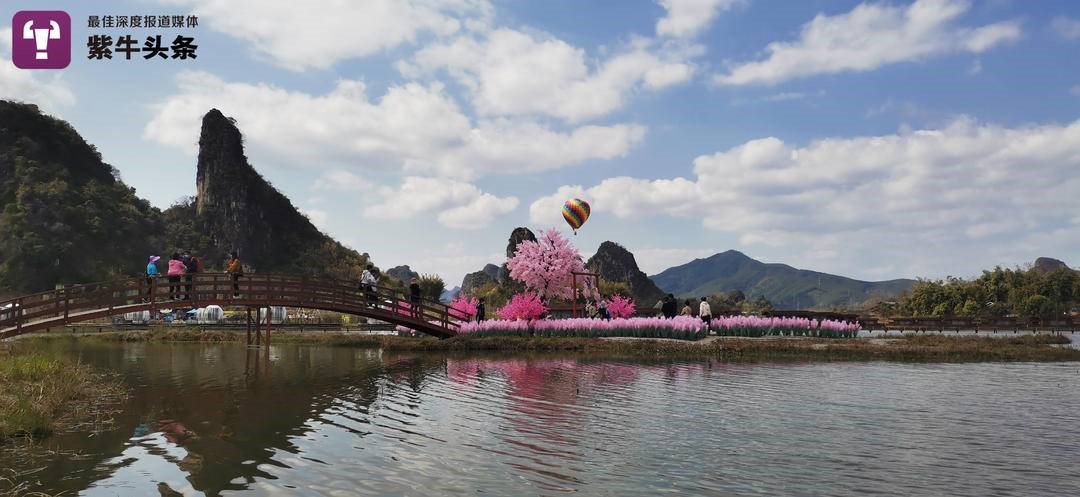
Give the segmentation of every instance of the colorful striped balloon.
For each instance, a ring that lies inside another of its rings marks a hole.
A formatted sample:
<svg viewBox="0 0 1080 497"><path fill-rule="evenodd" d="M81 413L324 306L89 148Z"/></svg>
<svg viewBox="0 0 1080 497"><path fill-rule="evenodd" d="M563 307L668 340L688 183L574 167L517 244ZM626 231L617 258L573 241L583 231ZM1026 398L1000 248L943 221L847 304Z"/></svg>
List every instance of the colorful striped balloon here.
<svg viewBox="0 0 1080 497"><path fill-rule="evenodd" d="M562 211L563 217L573 230L575 234L577 229L581 227L587 220L590 214L590 205L585 201L577 198L565 201Z"/></svg>

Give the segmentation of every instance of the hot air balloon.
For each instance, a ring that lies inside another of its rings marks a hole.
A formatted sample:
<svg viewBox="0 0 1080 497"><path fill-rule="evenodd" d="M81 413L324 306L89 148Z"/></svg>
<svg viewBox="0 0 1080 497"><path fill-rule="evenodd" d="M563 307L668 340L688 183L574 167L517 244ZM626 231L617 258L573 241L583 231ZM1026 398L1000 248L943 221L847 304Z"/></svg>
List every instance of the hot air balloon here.
<svg viewBox="0 0 1080 497"><path fill-rule="evenodd" d="M576 236L576 230L580 228L587 220L590 214L590 205L585 201L577 198L565 201L562 211L563 217L570 226Z"/></svg>

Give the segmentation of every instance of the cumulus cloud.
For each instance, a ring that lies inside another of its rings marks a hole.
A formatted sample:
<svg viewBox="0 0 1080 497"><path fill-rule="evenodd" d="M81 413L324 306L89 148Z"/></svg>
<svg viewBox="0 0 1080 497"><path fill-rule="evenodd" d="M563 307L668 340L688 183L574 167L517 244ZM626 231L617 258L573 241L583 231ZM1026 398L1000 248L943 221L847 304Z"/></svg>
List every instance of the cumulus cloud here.
<svg viewBox="0 0 1080 497"><path fill-rule="evenodd" d="M669 268L687 263L693 260L710 256L716 253L715 249L660 248L644 248L632 247L628 249L634 254L641 270L649 275L655 275Z"/></svg>
<svg viewBox="0 0 1080 497"><path fill-rule="evenodd" d="M493 14L488 0L311 0L304 2L302 7L292 0L173 0L177 3L189 5L202 24L227 35L248 42L257 54L291 70L324 69L343 59L367 56L405 44L415 42L423 36L448 36L477 23L483 24Z"/></svg>
<svg viewBox="0 0 1080 497"><path fill-rule="evenodd" d="M583 50L552 36L503 28L483 33L458 37L449 42L432 44L418 51L411 61L398 64L403 75L416 77L443 70L465 87L472 96L472 105L483 116L549 115L569 121L576 121L603 116L623 106L629 94L637 90L657 90L688 81L694 72L688 59L700 53L700 47L665 45L643 38L636 38L620 51L605 60L592 64Z"/></svg>
<svg viewBox="0 0 1080 497"><path fill-rule="evenodd" d="M1065 16L1057 16L1051 22L1051 29L1055 31L1058 35L1067 40L1075 40L1080 39L1080 20L1073 19Z"/></svg>
<svg viewBox="0 0 1080 497"><path fill-rule="evenodd" d="M907 7L896 6L884 3L863 3L846 13L833 16L819 14L802 28L798 40L787 42L772 42L766 47L767 57L763 60L736 64L725 74L714 75L713 82L723 85L773 84L796 78L848 71L870 71L889 64L921 60L943 54L959 52L981 53L1001 44L1019 39L1023 33L1017 21L1005 21L974 28L957 27L955 22L970 9L971 3L965 0L917 0Z"/></svg>
<svg viewBox="0 0 1080 497"><path fill-rule="evenodd" d="M345 170L333 169L322 173L313 183L311 189L315 191L359 192L369 191L373 188L373 184L361 177L351 172Z"/></svg>
<svg viewBox="0 0 1080 497"><path fill-rule="evenodd" d="M948 254L976 248L987 266L1002 262L999 258L1033 249L1051 251L1080 242L1080 156L1080 120L1071 124L1008 128L960 119L945 127L884 136L822 139L799 148L772 137L749 141L739 146L694 160L694 178L650 180L625 177L611 178L591 187L563 186L553 195L538 199L529 206L533 222L552 223L564 198L578 196L590 201L594 210L629 220L655 214L685 217L700 216L703 227L736 236L743 245L803 250L792 258L819 266L822 260L835 260L837 269L844 257L852 258L868 253L894 258L913 274L940 274Z"/></svg>
<svg viewBox="0 0 1080 497"><path fill-rule="evenodd" d="M400 186L395 188L385 187L378 191L382 201L363 210L365 217L376 219L408 219L423 214L436 213L438 221L446 227L457 229L477 229L485 227L496 217L513 211L520 203L516 197L499 197L483 192L476 186L468 183L444 179L417 177L407 177Z"/></svg>
<svg viewBox="0 0 1080 497"><path fill-rule="evenodd" d="M328 222L328 214L325 210L317 209L300 209L300 212L305 216L320 230L325 230Z"/></svg>
<svg viewBox="0 0 1080 497"><path fill-rule="evenodd" d="M608 159L622 156L644 136L645 128L635 124L579 127L559 132L534 121L521 118L482 119L473 123L438 84L425 85L413 83L390 87L379 99L369 99L362 81L341 80L331 92L321 95L286 90L273 85L227 82L207 72L186 71L177 76L178 89L155 108L155 114L144 130L144 137L159 143L179 147L193 154L197 147L197 137L201 115L213 107L236 119L253 156L301 167L350 170L359 167L381 167L415 173L429 173L465 180L487 173L522 173L555 169L593 159Z"/></svg>
<svg viewBox="0 0 1080 497"><path fill-rule="evenodd" d="M665 16L656 23L656 33L661 36L682 37L691 37L701 32L714 20L718 13L742 2L741 0L658 0L659 4L667 11Z"/></svg>
<svg viewBox="0 0 1080 497"><path fill-rule="evenodd" d="M76 100L75 94L59 74L50 74L54 71L41 71L25 70L15 67L10 58L5 57L11 53L11 43L12 35L11 26L0 28L0 65L0 98L21 101L38 105L42 109L54 112L58 109L72 106Z"/></svg>

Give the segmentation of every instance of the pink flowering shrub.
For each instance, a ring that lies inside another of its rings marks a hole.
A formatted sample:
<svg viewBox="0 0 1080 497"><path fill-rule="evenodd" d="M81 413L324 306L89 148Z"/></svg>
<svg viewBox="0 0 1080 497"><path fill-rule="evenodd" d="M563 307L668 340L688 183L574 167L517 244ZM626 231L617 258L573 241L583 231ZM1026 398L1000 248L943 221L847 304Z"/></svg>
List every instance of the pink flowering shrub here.
<svg viewBox="0 0 1080 497"><path fill-rule="evenodd" d="M636 307L632 299L617 294L612 296L607 306L607 310L612 318L623 319L632 317L636 309Z"/></svg>
<svg viewBox="0 0 1080 497"><path fill-rule="evenodd" d="M515 294L506 305L496 311L497 316L504 320L534 320L538 319L546 313L548 309L541 299L539 295L534 293Z"/></svg>
<svg viewBox="0 0 1080 497"><path fill-rule="evenodd" d="M573 244L559 233L555 228L544 231L536 241L523 241L516 247L514 255L506 262L511 277L524 284L528 290L548 299L559 298L570 300L575 297L573 272L585 272L584 264L578 251ZM594 298L598 295L591 280L583 281L579 279L579 285L583 286L584 294Z"/></svg>
<svg viewBox="0 0 1080 497"><path fill-rule="evenodd" d="M698 318L687 316L681 316L670 319L651 317L606 320L602 319L582 318L527 321L490 320L478 323L472 322L463 324L459 330L460 334L479 337L494 336L528 336L532 335L547 337L628 337L651 338L670 338L694 340L705 337L708 332L707 326Z"/></svg>
<svg viewBox="0 0 1080 497"><path fill-rule="evenodd" d="M472 320L476 315L479 302L477 298L459 295L448 304L450 308L457 311L465 316L469 316L469 320Z"/></svg>
<svg viewBox="0 0 1080 497"><path fill-rule="evenodd" d="M859 323L833 320L819 320L795 317L775 317L743 316L723 316L714 318L711 323L711 327L721 336L746 336L755 337L775 335L784 336L807 336L841 338L856 337L861 327Z"/></svg>

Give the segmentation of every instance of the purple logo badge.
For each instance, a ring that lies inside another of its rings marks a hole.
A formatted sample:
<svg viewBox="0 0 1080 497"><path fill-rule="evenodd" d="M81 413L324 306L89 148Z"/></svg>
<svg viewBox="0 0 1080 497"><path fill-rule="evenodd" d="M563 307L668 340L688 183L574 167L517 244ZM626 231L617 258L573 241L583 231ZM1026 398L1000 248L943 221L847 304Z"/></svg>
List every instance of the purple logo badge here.
<svg viewBox="0 0 1080 497"><path fill-rule="evenodd" d="M14 14L12 22L12 60L15 66L24 69L62 69L69 65L71 58L71 18L65 11L20 11Z"/></svg>

